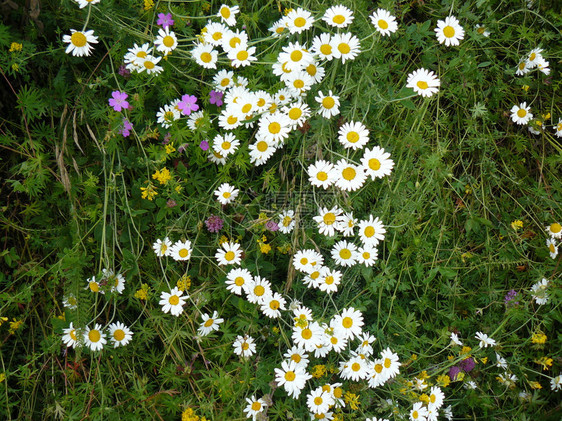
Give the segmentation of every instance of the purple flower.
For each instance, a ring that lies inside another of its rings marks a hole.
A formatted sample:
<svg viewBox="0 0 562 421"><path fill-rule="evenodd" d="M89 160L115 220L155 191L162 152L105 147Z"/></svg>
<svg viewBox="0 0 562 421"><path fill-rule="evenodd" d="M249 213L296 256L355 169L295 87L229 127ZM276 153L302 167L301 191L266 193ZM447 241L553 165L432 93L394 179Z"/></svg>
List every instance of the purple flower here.
<svg viewBox="0 0 562 421"><path fill-rule="evenodd" d="M279 225L275 222L272 220L268 220L265 225L266 229L272 232L278 231L279 229Z"/></svg>
<svg viewBox="0 0 562 421"><path fill-rule="evenodd" d="M130 130L132 130L133 126L125 117L123 120L123 128L118 132L124 137L128 137L130 134Z"/></svg>
<svg viewBox="0 0 562 421"><path fill-rule="evenodd" d="M171 139L171 134L168 132L164 137L162 143L162 145L165 145L169 143Z"/></svg>
<svg viewBox="0 0 562 421"><path fill-rule="evenodd" d="M452 366L449 371L449 375L450 379L454 381L459 373L461 372L461 369L457 366Z"/></svg>
<svg viewBox="0 0 562 421"><path fill-rule="evenodd" d="M459 365L462 370L466 372L470 372L475 366L475 360L474 362L473 358L469 357L460 362Z"/></svg>
<svg viewBox="0 0 562 421"><path fill-rule="evenodd" d="M119 75L120 75L127 79L128 78L130 77L131 73L126 67L124 64L120 66L118 71Z"/></svg>
<svg viewBox="0 0 562 421"><path fill-rule="evenodd" d="M214 232L214 233L218 232L223 228L224 222L219 216L211 215L205 222L206 225L209 232Z"/></svg>
<svg viewBox="0 0 562 421"><path fill-rule="evenodd" d="M188 143L185 143L179 146L177 151L179 152L177 153L183 153L189 145Z"/></svg>
<svg viewBox="0 0 562 421"><path fill-rule="evenodd" d="M161 26L165 29L170 26L174 25L174 21L172 17L171 13L163 14L165 13L159 13L158 16L157 25Z"/></svg>
<svg viewBox="0 0 562 421"><path fill-rule="evenodd" d="M519 302L512 302L516 297L517 296L517 292L513 289L509 291L504 298L504 304L509 307L510 306L515 306L519 304Z"/></svg>
<svg viewBox="0 0 562 421"><path fill-rule="evenodd" d="M223 99L223 92L212 90L210 92L210 104L214 104L218 107L222 106L223 104L222 97Z"/></svg>
<svg viewBox="0 0 562 421"><path fill-rule="evenodd" d="M166 205L168 208L172 208L176 206L177 204L175 200L171 199L169 199L166 204Z"/></svg>
<svg viewBox="0 0 562 421"><path fill-rule="evenodd" d="M199 107L196 103L197 99L195 96L189 95L183 95L180 102L178 102L177 107L184 115L190 115L192 111L196 111L200 108Z"/></svg>
<svg viewBox="0 0 562 421"><path fill-rule="evenodd" d="M207 151L209 148L209 144L207 140L203 140L203 142L202 140L199 146L200 146L200 147L203 151Z"/></svg>
<svg viewBox="0 0 562 421"><path fill-rule="evenodd" d="M127 109L129 108L129 104L126 100L128 96L128 94L124 92L116 91L112 92L112 98L109 99L109 104L115 111L119 112L123 109Z"/></svg>

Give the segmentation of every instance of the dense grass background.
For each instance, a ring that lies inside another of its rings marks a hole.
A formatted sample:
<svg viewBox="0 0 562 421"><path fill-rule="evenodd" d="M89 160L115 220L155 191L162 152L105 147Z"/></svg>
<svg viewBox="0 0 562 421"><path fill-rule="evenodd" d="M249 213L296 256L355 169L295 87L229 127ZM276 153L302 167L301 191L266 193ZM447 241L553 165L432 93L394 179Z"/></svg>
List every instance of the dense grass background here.
<svg viewBox="0 0 562 421"><path fill-rule="evenodd" d="M320 89L336 91L342 100L340 122L359 119L370 129L371 143L389 150L395 163L392 175L350 194L312 189L303 170L318 157L337 160L344 150L336 142L338 121L311 117L308 129L294 132L283 150L262 167L250 166L246 146L222 168L208 162L198 143L217 131L191 133L182 123L169 129L175 148L186 143L185 151L167 154L161 141L168 131L155 124L158 108L187 92L198 96L203 107L213 113L218 109L207 102L213 71L204 71L189 59L190 42L184 43L163 65L166 71L153 79L140 74L125 78L117 74L125 53L132 44L151 41L157 12L174 12L174 31L191 40L208 20L199 17L216 13L220 2L158 2L152 10L144 10L142 2L104 0L92 8L88 26L100 39L91 57L77 58L65 54L61 36L81 27L88 13L72 2L45 1L36 14L21 5L4 4L0 29L0 195L1 199L0 316L10 319L0 326L0 419L178 419L187 406L211 420L242 419L245 396L270 394L269 420L310 419L304 402L288 399L284 391L270 387L274 368L280 366L289 333L286 323L267 321L254 306L226 292L224 272L213 259L221 235L238 239L245 251L244 266L271 280L278 290L311 306L315 315L331 316L338 309L352 305L364 312L366 328L377 337L378 352L388 346L398 353L403 366L398 380L374 391L355 383L346 389L359 396L359 409L345 409L343 419L356 420L393 413L385 399L392 399L398 409L394 419L402 419L415 400L407 383L426 370L433 385L458 359L459 349L449 347L451 332L458 332L479 363L466 378L443 389L457 419L560 420L560 392L551 392L550 379L561 372L560 258L549 258L545 226L562 219L561 139L554 136L554 126L562 116L560 88L560 13L547 2L499 1L453 2L393 2L341 1L356 12L351 31L361 39L362 54L349 64L329 63ZM334 241L319 235L311 220L318 207L337 203L360 219L372 213L383 220L388 229L375 268L349 268L339 293L331 300L323 293L306 289L283 251L316 246L328 253ZM82 349L65 349L60 337L70 321L79 326L116 319L132 326L134 337L129 346L95 353ZM240 1L240 18L252 40L268 36L266 29L288 8L302 6L319 17L327 7L317 0L305 3ZM195 257L188 266L156 258L150 245L166 235L195 241ZM180 319L162 313L157 297L184 274L191 275L190 302ZM405 87L407 74L421 66L437 72L442 82L439 94L431 98L414 97ZM85 289L86 280L106 267L126 274L125 294L94 295ZM300 211L300 226L290 235L268 233L259 221L260 212L271 218L286 207ZM458 17L467 34L459 47L448 48L437 43L433 27L450 13ZM125 140L118 132L123 117L106 105L112 90L129 92L135 133ZM491 334L517 380L512 388L499 383L494 350L477 348L476 331ZM510 121L509 109L525 100L547 127L537 136ZM538 72L514 76L518 60L535 47L542 47L553 71L548 76ZM388 39L375 35L367 14L382 6L398 16L399 31ZM156 170L167 166L174 180L151 201L141 198L141 191ZM280 88L268 65L239 71L249 79L252 90ZM225 321L219 332L195 342L200 313L218 310ZM249 361L240 361L232 352L232 340L246 332L258 340L258 353ZM211 193L225 180L242 189L238 205L221 209ZM549 304L539 306L531 299L530 287L544 277L551 281ZM225 227L220 234L208 233L203 223L212 213L225 219ZM77 311L64 310L61 300L72 292L79 300ZM273 250L262 255L257 242L265 234ZM503 304L509 290L518 291L517 306ZM283 42L276 42L262 61L273 61ZM546 344L532 344L532 334L541 331L548 337ZM150 286L147 301L134 297L143 284ZM474 31L476 23L489 27L489 39ZM544 356L553 360L546 371L536 361ZM252 131L239 128L239 139L250 139ZM479 386L473 391L462 386L470 379ZM22 51L9 51L12 42L22 43ZM520 230L510 226L516 220L523 221ZM324 364L338 366L333 357ZM322 381L338 378L330 373Z"/></svg>

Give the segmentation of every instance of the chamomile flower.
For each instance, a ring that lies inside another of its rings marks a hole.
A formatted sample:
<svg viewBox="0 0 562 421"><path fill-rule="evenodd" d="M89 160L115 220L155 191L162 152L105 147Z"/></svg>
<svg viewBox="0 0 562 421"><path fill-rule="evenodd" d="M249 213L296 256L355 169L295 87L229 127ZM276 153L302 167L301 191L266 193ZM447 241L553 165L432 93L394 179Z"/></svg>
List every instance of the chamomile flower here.
<svg viewBox="0 0 562 421"><path fill-rule="evenodd" d="M243 251L241 248L240 244L232 242L225 242L221 244L221 248L217 249L215 257L219 266L235 264L233 265L239 265L241 261L241 258Z"/></svg>
<svg viewBox="0 0 562 421"><path fill-rule="evenodd" d="M247 289L249 285L253 282L253 277L250 272L246 269L240 268L232 268L227 275L227 282L226 280L227 289L231 292L238 295L242 295L243 290Z"/></svg>
<svg viewBox="0 0 562 421"><path fill-rule="evenodd" d="M72 53L73 56L89 56L93 48L91 45L92 44L98 43L98 37L93 35L95 31L91 30L83 32L71 29L71 35L63 35L63 42L69 44L66 49L64 53L68 54Z"/></svg>
<svg viewBox="0 0 562 421"><path fill-rule="evenodd" d="M206 336L214 331L218 331L220 324L224 322L224 319L220 318L217 311L213 311L212 317L206 313L202 315L202 321L198 329L198 334L202 336Z"/></svg>
<svg viewBox="0 0 562 421"><path fill-rule="evenodd" d="M330 327L334 328L334 333L340 335L345 339L350 340L362 334L362 327L364 323L362 314L359 310L355 310L352 306L343 310L341 314L334 316L330 322Z"/></svg>
<svg viewBox="0 0 562 421"><path fill-rule="evenodd" d="M124 346L128 344L132 340L133 332L126 326L120 322L112 323L108 326L110 340L111 340L115 349L119 346Z"/></svg>
<svg viewBox="0 0 562 421"><path fill-rule="evenodd" d="M285 22L287 28L291 34L300 33L311 28L314 22L314 19L311 13L299 7L290 11L285 18Z"/></svg>
<svg viewBox="0 0 562 421"><path fill-rule="evenodd" d="M542 280L534 284L531 288L531 294L536 303L540 305L546 304L549 301L548 288L550 281L544 278Z"/></svg>
<svg viewBox="0 0 562 421"><path fill-rule="evenodd" d="M213 81L214 88L219 91L223 92L234 85L233 79L234 75L233 71L224 70L221 70L214 76Z"/></svg>
<svg viewBox="0 0 562 421"><path fill-rule="evenodd" d="M427 420L428 410L424 405L423 407L423 402L415 402L411 410L409 417L410 421L425 421Z"/></svg>
<svg viewBox="0 0 562 421"><path fill-rule="evenodd" d="M243 412L246 413L246 418L250 418L254 421L256 420L257 416L265 410L267 406L264 398L258 399L252 394L251 398L246 398L247 404Z"/></svg>
<svg viewBox="0 0 562 421"><path fill-rule="evenodd" d="M496 345L496 341L485 334L481 332L477 332L475 336L475 338L479 340L480 341L479 346L482 348L490 346L494 346Z"/></svg>
<svg viewBox="0 0 562 421"><path fill-rule="evenodd" d="M75 295L71 293L68 296L64 297L63 302L63 306L72 310L73 310L77 309L78 305L78 301Z"/></svg>
<svg viewBox="0 0 562 421"><path fill-rule="evenodd" d="M78 5L80 9L84 8L89 5L91 4L95 4L100 2L100 0L75 0Z"/></svg>
<svg viewBox="0 0 562 421"><path fill-rule="evenodd" d="M153 246L152 246L154 251L158 257L168 256L170 255L172 243L168 237L165 237L164 240L157 239Z"/></svg>
<svg viewBox="0 0 562 421"><path fill-rule="evenodd" d="M360 344L357 349L356 352L360 354L362 354L366 356L370 356L373 354L373 350L372 343L376 342L376 337L375 337L368 332L365 332L357 338L360 342Z"/></svg>
<svg viewBox="0 0 562 421"><path fill-rule="evenodd" d="M519 62L517 66L516 75L521 76L529 72L531 69L526 58L522 58Z"/></svg>
<svg viewBox="0 0 562 421"><path fill-rule="evenodd" d="M181 116L180 111L176 107L167 104L160 108L160 109L156 115L158 123L162 125L163 128L169 128L174 121L178 120Z"/></svg>
<svg viewBox="0 0 562 421"><path fill-rule="evenodd" d="M387 348L381 352L381 358L384 369L388 378L394 378L399 372L399 367L402 365L399 361L398 355L396 353L392 352L390 348Z"/></svg>
<svg viewBox="0 0 562 421"><path fill-rule="evenodd" d="M348 60L354 60L360 52L360 45L359 40L356 36L351 33L343 33L334 35L331 40L331 44L333 48L333 57L337 59L341 59L343 64Z"/></svg>
<svg viewBox="0 0 562 421"><path fill-rule="evenodd" d="M322 20L332 27L343 28L348 26L352 23L354 19L353 12L345 6L341 5L336 5L338 6L333 6L326 10Z"/></svg>
<svg viewBox="0 0 562 421"><path fill-rule="evenodd" d="M368 361L360 356L355 356L350 359L351 360L340 362L340 375L342 379L347 380L352 379L350 380L357 381L367 378L369 373L368 370Z"/></svg>
<svg viewBox="0 0 562 421"><path fill-rule="evenodd" d="M224 165L226 163L226 159L224 156L217 152L213 150L211 150L208 156L208 159L212 162L216 164Z"/></svg>
<svg viewBox="0 0 562 421"><path fill-rule="evenodd" d="M185 261L190 259L192 254L192 246L191 241L188 240L184 241L178 241L171 247L170 251L170 255L174 260L179 261Z"/></svg>
<svg viewBox="0 0 562 421"><path fill-rule="evenodd" d="M222 46L225 34L229 31L228 27L222 23L216 22L210 22L205 26L205 30L203 34L204 43L209 44L215 46Z"/></svg>
<svg viewBox="0 0 562 421"><path fill-rule="evenodd" d="M248 148L249 148L250 158L250 163L251 163L257 166L263 165L274 154L277 149L273 144L273 142L269 142L262 138L258 138L254 144L250 144Z"/></svg>
<svg viewBox="0 0 562 421"><path fill-rule="evenodd" d="M98 351L103 349L103 347L107 342L105 335L102 330L100 325L96 323L93 329L87 326L83 334L83 338L85 345L89 347L91 351Z"/></svg>
<svg viewBox="0 0 562 421"><path fill-rule="evenodd" d="M561 239L562 237L562 226L559 222L555 222L549 225L550 226L545 227L546 229L547 234L553 238Z"/></svg>
<svg viewBox="0 0 562 421"><path fill-rule="evenodd" d="M322 187L325 189L332 185L335 181L337 177L337 174L334 170L333 164L327 161L323 160L319 160L312 164L308 167L307 171L309 178L311 184L316 187Z"/></svg>
<svg viewBox="0 0 562 421"><path fill-rule="evenodd" d="M92 292L105 294L105 291L101 290L100 283L96 280L95 276L91 276L93 277L87 279L87 289L88 289Z"/></svg>
<svg viewBox="0 0 562 421"><path fill-rule="evenodd" d="M295 269L305 273L310 273L322 266L323 262L323 258L321 254L314 250L310 249L306 249L297 251L293 257L293 265Z"/></svg>
<svg viewBox="0 0 562 421"><path fill-rule="evenodd" d="M429 395L429 399L428 406L434 409L439 409L443 404L445 396L441 389L437 386L432 386Z"/></svg>
<svg viewBox="0 0 562 421"><path fill-rule="evenodd" d="M272 114L268 113L263 115L260 119L258 124L259 128L258 127L259 138L277 147L281 143L288 137L291 130L291 123L287 115L280 112L276 112Z"/></svg>
<svg viewBox="0 0 562 421"><path fill-rule="evenodd" d="M335 186L346 191L355 191L362 187L367 177L364 167L353 164L343 159L342 159L333 167L336 174Z"/></svg>
<svg viewBox="0 0 562 421"><path fill-rule="evenodd" d="M341 353L348 345L348 341L340 334L336 334L333 329L329 329L329 334L327 334L327 345L329 349L337 353Z"/></svg>
<svg viewBox="0 0 562 421"><path fill-rule="evenodd" d="M549 251L550 256L553 260L554 259L557 257L558 253L558 248L554 239L555 238L551 238L546 240L546 245Z"/></svg>
<svg viewBox="0 0 562 421"><path fill-rule="evenodd" d="M447 46L456 46L460 44L460 40L464 39L464 29L460 25L459 21L453 16L449 16L443 20L438 20L437 24L437 28L435 28L436 35L439 43L443 44L443 43Z"/></svg>
<svg viewBox="0 0 562 421"><path fill-rule="evenodd" d="M306 70L299 70L297 71L293 71L289 74L282 76L281 79L285 84L290 92L296 97L298 97L302 95L310 89L314 83L314 79L310 76Z"/></svg>
<svg viewBox="0 0 562 421"><path fill-rule="evenodd" d="M560 374L557 376L552 378L550 384L551 382L551 390L556 391L558 391L562 389L562 374Z"/></svg>
<svg viewBox="0 0 562 421"><path fill-rule="evenodd" d="M256 352L256 345L253 338L247 335L243 336L238 335L236 339L233 344L234 352L235 354L240 356L244 358L251 356Z"/></svg>
<svg viewBox="0 0 562 421"><path fill-rule="evenodd" d="M543 49L539 48L534 48L536 49L531 50L527 58L527 64L530 69L537 67L537 65L543 58L542 54Z"/></svg>
<svg viewBox="0 0 562 421"><path fill-rule="evenodd" d="M304 348L308 352L315 351L318 346L323 345L324 341L324 331L320 325L316 322L308 322L307 326L302 328L297 326L293 328L292 339L295 345Z"/></svg>
<svg viewBox="0 0 562 421"><path fill-rule="evenodd" d="M332 45L332 38L330 34L326 33L321 33L320 35L315 37L312 42L311 52L317 55L320 60L324 60L331 61L334 57L334 49Z"/></svg>
<svg viewBox="0 0 562 421"><path fill-rule="evenodd" d="M169 29L169 26L164 29L159 29L158 35L154 43L156 50L160 52L164 55L167 55L173 51L177 47L178 43L177 38L174 32Z"/></svg>
<svg viewBox="0 0 562 421"><path fill-rule="evenodd" d="M331 255L338 265L343 266L349 267L355 265L357 262L357 258L356 254L357 252L357 248L354 244L349 242L345 240L341 240L334 245L331 251Z"/></svg>
<svg viewBox="0 0 562 421"><path fill-rule="evenodd" d="M328 95L325 96L321 91L318 92L318 96L314 98L320 105L319 114L323 117L328 119L334 116L339 114L339 108L340 104L339 97L333 94L331 90L329 90Z"/></svg>
<svg viewBox="0 0 562 421"><path fill-rule="evenodd" d="M73 322L71 322L68 328L63 329L63 335L62 340L64 344L68 347L76 348L76 347L79 343L79 338L78 340L79 335L77 329L73 326Z"/></svg>
<svg viewBox="0 0 562 421"><path fill-rule="evenodd" d="M268 29L272 34L273 37L280 37L284 35L288 34L287 23L285 17L283 17L277 21L269 28Z"/></svg>
<svg viewBox="0 0 562 421"><path fill-rule="evenodd" d="M356 256L358 262L368 267L373 266L378 258L378 252L375 247L370 245L366 245L366 246L358 248Z"/></svg>
<svg viewBox="0 0 562 421"><path fill-rule="evenodd" d="M480 24L476 24L474 30L480 35L485 36L483 37L488 37L490 36L490 32L486 26Z"/></svg>
<svg viewBox="0 0 562 421"><path fill-rule="evenodd" d="M148 74L158 74L163 71L163 67L162 67L157 64L161 61L162 57L155 57L151 55L147 55L144 59L141 60L137 69L139 73L144 71Z"/></svg>
<svg viewBox="0 0 562 421"><path fill-rule="evenodd" d="M371 214L368 220L362 220L358 223L360 240L366 245L372 246L376 246L379 242L384 240L385 236L386 230L381 220L377 217L373 218Z"/></svg>
<svg viewBox="0 0 562 421"><path fill-rule="evenodd" d="M526 125L533 118L533 114L530 111L530 106L527 106L526 101L518 105L514 105L511 110L511 115L512 121L519 125Z"/></svg>
<svg viewBox="0 0 562 421"><path fill-rule="evenodd" d="M319 284L318 288L322 291L329 293L337 292L338 286L341 282L343 275L340 271L331 269L324 266L320 272Z"/></svg>
<svg viewBox="0 0 562 421"><path fill-rule="evenodd" d="M369 139L369 132L363 124L359 122L350 122L342 125L338 132L338 139L341 144L347 149L352 148L350 149L356 150L364 147L368 143Z"/></svg>
<svg viewBox="0 0 562 421"><path fill-rule="evenodd" d="M303 278L303 284L308 287L311 288L318 288L319 284L321 280L321 272L323 268L321 265L320 267L316 267L309 273Z"/></svg>
<svg viewBox="0 0 562 421"><path fill-rule="evenodd" d="M314 61L313 55L309 52L305 44L302 45L298 42L289 42L288 46L283 46L281 54L280 52L277 59L279 63L285 63L285 67L289 70L293 71L295 70L299 70L304 68Z"/></svg>
<svg viewBox="0 0 562 421"><path fill-rule="evenodd" d="M227 156L234 153L238 148L241 142L231 133L227 133L223 135L218 134L213 140L213 149L217 152L226 157Z"/></svg>
<svg viewBox="0 0 562 421"><path fill-rule="evenodd" d="M227 183L223 183L214 193L215 196L217 196L217 200L223 205L226 205L234 201L237 197L239 193L239 189L234 188L234 187Z"/></svg>
<svg viewBox="0 0 562 421"><path fill-rule="evenodd" d="M323 390L321 386L311 391L307 396L307 405L310 411L316 414L326 413L334 403L334 399L331 394Z"/></svg>
<svg viewBox="0 0 562 421"><path fill-rule="evenodd" d="M191 54L196 63L205 68L210 69L215 69L218 58L218 52L214 49L212 44L197 43L193 49L191 50Z"/></svg>
<svg viewBox="0 0 562 421"><path fill-rule="evenodd" d="M201 127L203 126L205 119L205 115L203 111L192 112L188 118L187 125L189 129L193 131L197 130Z"/></svg>
<svg viewBox="0 0 562 421"><path fill-rule="evenodd" d="M304 69L308 74L312 78L313 84L319 83L323 80L325 73L325 69L317 64L316 60L315 62L314 62L310 64Z"/></svg>
<svg viewBox="0 0 562 421"><path fill-rule="evenodd" d="M370 17L371 22L379 33L384 36L387 36L397 31L398 26L396 22L396 18L392 15L386 10L378 8Z"/></svg>
<svg viewBox="0 0 562 421"><path fill-rule="evenodd" d="M389 154L382 148L376 146L371 149L365 149L365 152L361 160L361 163L367 175L373 180L389 175L392 171L394 163Z"/></svg>
<svg viewBox="0 0 562 421"><path fill-rule="evenodd" d="M291 348L285 352L284 357L289 361L295 362L297 367L301 367L306 368L309 362L308 356L304 348L299 347L295 345Z"/></svg>
<svg viewBox="0 0 562 421"><path fill-rule="evenodd" d="M264 298L260 308L264 315L270 318L279 318L281 315L281 311L286 309L285 305L287 301L278 293L276 292Z"/></svg>
<svg viewBox="0 0 562 421"><path fill-rule="evenodd" d="M555 132L555 136L558 137L562 137L562 119L559 119L558 123L557 124L554 128Z"/></svg>
<svg viewBox="0 0 562 421"><path fill-rule="evenodd" d="M543 74L548 75L550 74L549 62L547 60L543 59L542 59L538 61L537 62L537 67Z"/></svg>
<svg viewBox="0 0 562 421"><path fill-rule="evenodd" d="M375 359L370 365L368 369L368 373L367 377L368 383L370 388L376 388L384 384L389 378L389 373L385 370L382 359Z"/></svg>
<svg viewBox="0 0 562 421"><path fill-rule="evenodd" d="M279 231L286 234L292 232L295 226L295 215L293 210L284 210L279 216Z"/></svg>
<svg viewBox="0 0 562 421"><path fill-rule="evenodd" d="M223 50L227 53L235 49L239 46L243 45L247 45L248 41L248 34L244 31L237 31L227 30L224 35L222 44Z"/></svg>
<svg viewBox="0 0 562 421"><path fill-rule="evenodd" d="M106 278L107 284L111 285L110 292L116 292L120 294L122 294L124 290L125 286L125 279L123 275L119 273L115 275L111 272L110 276Z"/></svg>
<svg viewBox="0 0 562 421"><path fill-rule="evenodd" d="M424 97L429 97L438 92L440 84L440 81L437 77L433 71L429 71L423 68L420 68L409 74L407 80L407 84L406 86L413 89L415 93Z"/></svg>
<svg viewBox="0 0 562 421"><path fill-rule="evenodd" d="M183 297L183 291L181 291L176 287L170 291L170 293L165 292L161 292L159 304L162 306L162 310L165 314L169 312L176 317L180 315L183 311L183 307L189 297L187 294Z"/></svg>
<svg viewBox="0 0 562 421"><path fill-rule="evenodd" d="M259 276L255 276L252 282L248 283L248 286L246 290L247 298L250 303L254 303L260 305L265 302L266 298L272 295L271 283L266 279Z"/></svg>
<svg viewBox="0 0 562 421"><path fill-rule="evenodd" d="M231 59L231 65L236 68L241 67L245 67L250 65L252 61L256 61L258 59L254 55L256 51L256 47L249 47L244 44L239 44L237 47L228 52L227 56L230 61Z"/></svg>
<svg viewBox="0 0 562 421"><path fill-rule="evenodd" d="M306 372L305 368L301 367L298 367L294 361L286 362L288 361L283 361L280 368L275 368L275 381L279 386L283 386L285 390L289 395L291 397L297 399L306 383L312 376Z"/></svg>
<svg viewBox="0 0 562 421"><path fill-rule="evenodd" d="M129 70L141 71L140 68L144 59L151 55L153 50L149 43L145 43L140 48L135 42L134 47L128 49L128 53L124 57L124 62Z"/></svg>
<svg viewBox="0 0 562 421"><path fill-rule="evenodd" d="M344 213L341 217L341 221L336 227L337 230L343 234L343 236L349 237L354 235L354 230L357 225L357 221L354 217L352 213Z"/></svg>
<svg viewBox="0 0 562 421"><path fill-rule="evenodd" d="M230 105L225 108L227 109L222 110L218 120L220 127L227 130L232 130L242 125L242 118L236 108Z"/></svg>
<svg viewBox="0 0 562 421"><path fill-rule="evenodd" d="M219 11L216 16L220 18L225 23L229 26L232 26L236 24L236 16L239 12L239 6L230 6L223 4L219 7Z"/></svg>
<svg viewBox="0 0 562 421"><path fill-rule="evenodd" d="M337 206L330 209L326 208L320 208L317 216L313 217L314 221L317 222L318 226L319 233L330 237L335 235L336 226L344 220L341 216L342 212Z"/></svg>

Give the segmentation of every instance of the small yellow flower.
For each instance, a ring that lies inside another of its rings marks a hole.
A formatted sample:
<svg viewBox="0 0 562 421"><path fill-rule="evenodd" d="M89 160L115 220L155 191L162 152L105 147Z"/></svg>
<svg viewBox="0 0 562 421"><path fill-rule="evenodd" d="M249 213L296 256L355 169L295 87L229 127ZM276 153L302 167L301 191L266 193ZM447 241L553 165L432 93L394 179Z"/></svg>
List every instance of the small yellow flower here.
<svg viewBox="0 0 562 421"><path fill-rule="evenodd" d="M455 379L455 381L460 381L464 380L465 374L465 373L461 371L461 372L458 373Z"/></svg>
<svg viewBox="0 0 562 421"><path fill-rule="evenodd" d="M523 89L526 93L530 87L529 85L523 85L522 87L522 91Z"/></svg>
<svg viewBox="0 0 562 421"><path fill-rule="evenodd" d="M146 11L151 10L154 6L154 1L152 0L144 0L144 10Z"/></svg>
<svg viewBox="0 0 562 421"><path fill-rule="evenodd" d="M21 43L13 42L12 42L10 46L9 52L18 52L22 50L23 46Z"/></svg>
<svg viewBox="0 0 562 421"><path fill-rule="evenodd" d="M323 365L316 365L312 368L312 372L311 373L314 378L319 378L323 377L326 373L326 367Z"/></svg>
<svg viewBox="0 0 562 421"><path fill-rule="evenodd" d="M1 383L5 380L6 376L5 373L0 373L0 383Z"/></svg>
<svg viewBox="0 0 562 421"><path fill-rule="evenodd" d="M426 370L423 370L417 378L421 379L419 380L424 380L430 377L427 372Z"/></svg>
<svg viewBox="0 0 562 421"><path fill-rule="evenodd" d="M488 360L488 357L484 357L479 360L484 364L486 364Z"/></svg>
<svg viewBox="0 0 562 421"><path fill-rule="evenodd" d="M60 315L55 317L58 319L64 321L66 320L65 316L65 312L64 312Z"/></svg>
<svg viewBox="0 0 562 421"><path fill-rule="evenodd" d="M191 284L191 277L188 275L184 275L178 280L176 285L179 290L184 291L190 288Z"/></svg>
<svg viewBox="0 0 562 421"><path fill-rule="evenodd" d="M518 231L519 229L523 228L523 222L520 220L514 220L516 221L511 222L511 227L514 231Z"/></svg>
<svg viewBox="0 0 562 421"><path fill-rule="evenodd" d="M143 199L147 199L150 201L152 201L154 197L158 194L154 187L150 183L148 187L140 187L140 189L142 193L142 197Z"/></svg>
<svg viewBox="0 0 562 421"><path fill-rule="evenodd" d="M176 150L174 146L173 147L173 143L168 143L170 144L165 145L165 148L166 154L170 154L174 152Z"/></svg>
<svg viewBox="0 0 562 421"><path fill-rule="evenodd" d="M141 289L140 289L135 292L134 297L141 300L146 300L148 296L149 289L149 285L144 283L142 284L141 285Z"/></svg>
<svg viewBox="0 0 562 421"><path fill-rule="evenodd" d="M228 238L226 236L222 235L219 239L219 245L223 245L221 244L228 242Z"/></svg>
<svg viewBox="0 0 562 421"><path fill-rule="evenodd" d="M272 329L273 333L275 334L279 334L280 331L278 327L274 326Z"/></svg>
<svg viewBox="0 0 562 421"><path fill-rule="evenodd" d="M450 377L447 375L440 375L437 377L437 381L443 388L448 387L451 381Z"/></svg>
<svg viewBox="0 0 562 421"><path fill-rule="evenodd" d="M417 360L417 356L416 354L412 354L411 357L410 357L412 361L416 361Z"/></svg>
<svg viewBox="0 0 562 421"><path fill-rule="evenodd" d="M357 410L360 404L358 395L355 394L348 391L344 394L344 399L345 403L349 404L352 410Z"/></svg>
<svg viewBox="0 0 562 421"><path fill-rule="evenodd" d="M533 333L532 338L532 343L540 344L544 344L546 342L547 338L547 336L543 333L539 331L540 332Z"/></svg>
<svg viewBox="0 0 562 421"><path fill-rule="evenodd" d="M460 351L460 355L467 354L465 355L469 355L472 348L471 347L463 346L462 350Z"/></svg>
<svg viewBox="0 0 562 421"><path fill-rule="evenodd" d="M167 168L163 168L162 170L157 170L152 176L152 178L158 180L159 183L163 185L167 184L170 179L172 178L170 172Z"/></svg>
<svg viewBox="0 0 562 421"><path fill-rule="evenodd" d="M13 63L11 67L13 68L11 69L15 72L18 72L19 70L19 65L17 63Z"/></svg>
<svg viewBox="0 0 562 421"><path fill-rule="evenodd" d="M427 404L429 403L429 396L425 393L420 396L419 395L419 400L424 403Z"/></svg>
<svg viewBox="0 0 562 421"><path fill-rule="evenodd" d="M284 15L286 16L294 9L290 8L285 8L284 11Z"/></svg>
<svg viewBox="0 0 562 421"><path fill-rule="evenodd" d="M9 320L7 317L0 317L0 325L1 327L3 323Z"/></svg>
<svg viewBox="0 0 562 421"><path fill-rule="evenodd" d="M546 113L548 114L541 115L541 116L543 120L547 120L550 119L551 115L550 113Z"/></svg>
<svg viewBox="0 0 562 421"><path fill-rule="evenodd" d="M22 320L18 320L14 318L12 319L14 320L9 322L10 326L9 330L9 334L11 334L15 333L15 331L19 329L23 323L23 318Z"/></svg>
<svg viewBox="0 0 562 421"><path fill-rule="evenodd" d="M553 359L545 356L544 356L539 359L534 361L536 363L542 366L545 371L549 369L552 365L553 363Z"/></svg>
<svg viewBox="0 0 562 421"><path fill-rule="evenodd" d="M472 194L472 190L473 191L471 186L468 183L465 187L465 193L468 194Z"/></svg>
<svg viewBox="0 0 562 421"><path fill-rule="evenodd" d="M531 387L531 388L536 389L542 389L542 385L539 382L535 381L530 381L529 383Z"/></svg>

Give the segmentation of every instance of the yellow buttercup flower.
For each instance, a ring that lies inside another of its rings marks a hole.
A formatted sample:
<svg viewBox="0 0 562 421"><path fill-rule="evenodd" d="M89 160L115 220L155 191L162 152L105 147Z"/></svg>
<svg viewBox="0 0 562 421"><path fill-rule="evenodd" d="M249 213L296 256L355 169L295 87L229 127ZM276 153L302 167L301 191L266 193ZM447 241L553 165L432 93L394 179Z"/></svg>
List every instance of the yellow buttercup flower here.
<svg viewBox="0 0 562 421"><path fill-rule="evenodd" d="M163 168L162 170L157 170L152 176L152 178L158 180L160 184L165 185L172 178L170 172L167 168Z"/></svg>
<svg viewBox="0 0 562 421"><path fill-rule="evenodd" d="M511 222L511 227L514 231L518 231L519 229L523 228L523 222L520 220L514 220L516 221Z"/></svg>
<svg viewBox="0 0 562 421"><path fill-rule="evenodd" d="M170 154L177 150L175 148L173 145L173 143L168 143L170 144L165 145L165 150L167 154Z"/></svg>
<svg viewBox="0 0 562 421"><path fill-rule="evenodd" d="M543 333L539 331L540 332L537 332L533 333L531 340L532 340L532 343L540 344L544 344L546 342L547 338L547 336Z"/></svg>
<svg viewBox="0 0 562 421"><path fill-rule="evenodd" d="M13 42L12 42L10 46L9 52L18 52L22 50L23 46L21 43Z"/></svg>
<svg viewBox="0 0 562 421"><path fill-rule="evenodd" d="M443 387L448 387L451 381L450 377L447 375L439 375L437 378L437 382Z"/></svg>
<svg viewBox="0 0 562 421"><path fill-rule="evenodd" d="M154 1L152 0L144 0L144 10L146 11L151 10L154 6Z"/></svg>

